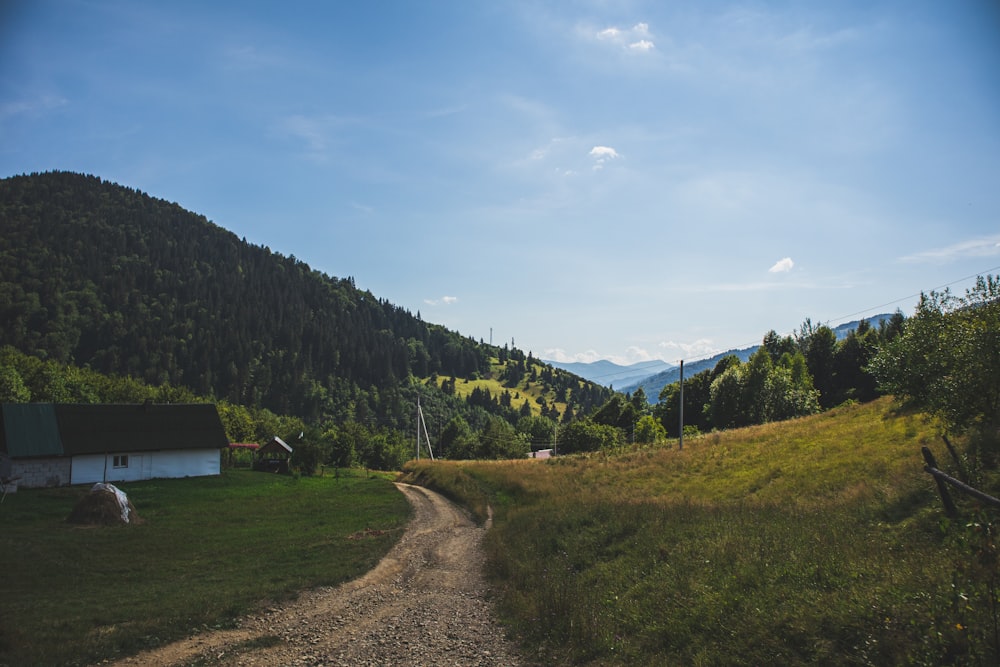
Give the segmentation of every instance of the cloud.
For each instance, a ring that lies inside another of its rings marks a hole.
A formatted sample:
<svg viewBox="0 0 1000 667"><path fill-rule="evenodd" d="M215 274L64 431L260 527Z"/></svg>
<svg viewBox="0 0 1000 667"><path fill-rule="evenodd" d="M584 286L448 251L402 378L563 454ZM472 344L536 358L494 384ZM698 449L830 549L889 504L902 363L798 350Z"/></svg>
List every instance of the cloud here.
<svg viewBox="0 0 1000 667"><path fill-rule="evenodd" d="M790 257L785 257L776 262L768 271L771 273L786 273L792 270L794 263Z"/></svg>
<svg viewBox="0 0 1000 667"><path fill-rule="evenodd" d="M425 299L424 301L427 305L434 306L442 305L446 306L451 305L457 302L458 298L454 296L444 296L439 299Z"/></svg>
<svg viewBox="0 0 1000 667"><path fill-rule="evenodd" d="M606 146L594 146L588 154L596 159L593 170L601 170L607 161L619 158L621 156L614 148Z"/></svg>
<svg viewBox="0 0 1000 667"><path fill-rule="evenodd" d="M610 158L616 158L620 156L615 149L607 146L596 146L591 149L589 155L598 157L599 159Z"/></svg>
<svg viewBox="0 0 1000 667"><path fill-rule="evenodd" d="M624 50L642 52L648 52L655 49L655 43L650 39L652 36L650 32L648 23L640 22L629 28L622 28L615 26L608 27L590 34L599 41L611 44Z"/></svg>
<svg viewBox="0 0 1000 667"><path fill-rule="evenodd" d="M965 258L980 257L986 257L1000 255L1000 235L994 235L983 238L964 241L948 246L928 250L901 257L898 260L904 262L923 263L928 262L943 263Z"/></svg>
<svg viewBox="0 0 1000 667"><path fill-rule="evenodd" d="M591 363L605 358L595 350L588 350L580 353L570 354L561 348L549 348L544 351L542 358L561 363Z"/></svg>
<svg viewBox="0 0 1000 667"><path fill-rule="evenodd" d="M664 341L657 344L661 351L658 356L662 359L671 363L675 363L678 359L683 358L691 360L702 358L709 357L722 351L715 345L711 339L703 338L690 343L683 343L671 341Z"/></svg>

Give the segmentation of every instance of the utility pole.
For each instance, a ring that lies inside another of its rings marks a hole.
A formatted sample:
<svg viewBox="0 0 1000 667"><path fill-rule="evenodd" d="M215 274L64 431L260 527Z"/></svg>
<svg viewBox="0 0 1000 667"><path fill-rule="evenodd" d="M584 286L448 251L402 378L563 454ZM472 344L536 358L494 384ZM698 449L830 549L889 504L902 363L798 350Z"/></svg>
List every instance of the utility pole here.
<svg viewBox="0 0 1000 667"><path fill-rule="evenodd" d="M684 400L683 396L684 386L684 377L683 366L684 362L682 358L680 361L680 380L679 403L679 450L683 449L684 417Z"/></svg>
<svg viewBox="0 0 1000 667"><path fill-rule="evenodd" d="M429 456L432 461L435 460L431 444L420 402L419 396L418 395L417 404L417 444L416 448L417 460L419 460L420 454L420 437L421 427L422 427L426 443Z"/></svg>

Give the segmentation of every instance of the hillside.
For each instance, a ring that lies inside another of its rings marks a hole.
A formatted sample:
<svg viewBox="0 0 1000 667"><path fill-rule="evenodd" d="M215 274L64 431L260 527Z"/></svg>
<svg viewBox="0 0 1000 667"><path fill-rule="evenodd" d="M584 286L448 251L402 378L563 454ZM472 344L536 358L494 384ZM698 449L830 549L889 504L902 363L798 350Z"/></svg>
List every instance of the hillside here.
<svg viewBox="0 0 1000 667"><path fill-rule="evenodd" d="M448 377L476 379L525 360L522 351L487 345L441 327L356 287L352 278L332 278L297 260L251 244L200 216L172 203L91 176L60 172L8 178L0 181L0 297L0 344L46 359L89 367L99 372L186 387L199 394L314 420L348 420L400 428L412 418L419 383L411 385L412 378ZM607 391L560 370L547 377L537 393L564 396L576 413L587 412L607 398ZM439 393L425 400L451 403L435 408L444 416L466 406ZM483 408L512 419L518 415L495 402Z"/></svg>
<svg viewBox="0 0 1000 667"><path fill-rule="evenodd" d="M408 478L460 499L485 519L487 502L493 510L493 527L487 538L490 570L511 629L530 645L540 646L567 664L636 665L993 664L998 652L994 630L996 549L987 519L970 500L961 500L963 519L948 523L931 478L922 470L921 445L936 451L943 466L950 463L935 422L885 399L846 406L806 418L693 437L681 451L670 447L635 448L544 461L407 464ZM998 481L984 473L977 484L995 495Z"/></svg>

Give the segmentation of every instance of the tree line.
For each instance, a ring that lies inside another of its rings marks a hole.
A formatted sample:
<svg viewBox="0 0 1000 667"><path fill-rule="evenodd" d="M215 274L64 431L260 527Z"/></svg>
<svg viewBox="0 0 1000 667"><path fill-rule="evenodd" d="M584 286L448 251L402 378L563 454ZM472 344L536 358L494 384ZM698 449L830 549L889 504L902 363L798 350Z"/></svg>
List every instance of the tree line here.
<svg viewBox="0 0 1000 667"><path fill-rule="evenodd" d="M866 402L889 393L938 419L944 433L971 434L972 451L984 462L995 466L1000 458L1000 278L982 275L963 297L947 291L922 294L913 317L906 318L900 311L875 327L863 320L841 341L827 325L815 325L808 319L793 335L781 337L773 330L764 336L761 345L744 364L734 355L725 356L713 367L684 380L683 404L685 436L809 415L852 401ZM641 388L631 395L617 394L587 418L561 428L558 437L561 452L613 449L631 442L649 443L680 435L681 386L676 382L662 388L656 404L650 407Z"/></svg>

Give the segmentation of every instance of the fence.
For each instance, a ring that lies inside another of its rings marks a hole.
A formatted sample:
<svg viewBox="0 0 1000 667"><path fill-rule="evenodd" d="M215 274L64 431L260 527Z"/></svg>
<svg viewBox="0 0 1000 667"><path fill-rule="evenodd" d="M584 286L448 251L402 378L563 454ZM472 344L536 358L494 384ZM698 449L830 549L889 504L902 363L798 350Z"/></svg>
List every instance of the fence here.
<svg viewBox="0 0 1000 667"><path fill-rule="evenodd" d="M935 458L930 449L924 446L922 452L926 464L924 470L934 477L941 498L947 515L953 518L958 516L958 510L948 490L948 485L967 495L971 496L992 507L1000 508L1000 500L977 489L960 480L945 473L939 469ZM953 457L960 464L950 443L945 439L946 444Z"/></svg>

